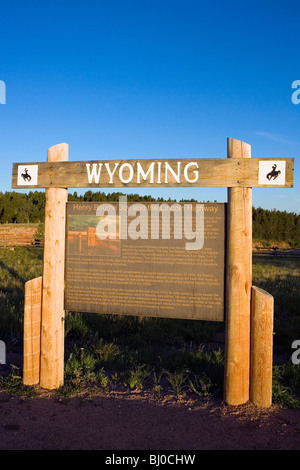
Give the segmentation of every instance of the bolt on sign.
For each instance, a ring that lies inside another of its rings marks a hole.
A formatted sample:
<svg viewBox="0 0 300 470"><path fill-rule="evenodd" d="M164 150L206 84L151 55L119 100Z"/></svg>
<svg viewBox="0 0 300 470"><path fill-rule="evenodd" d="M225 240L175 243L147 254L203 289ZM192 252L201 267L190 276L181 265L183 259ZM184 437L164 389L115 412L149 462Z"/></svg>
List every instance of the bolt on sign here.
<svg viewBox="0 0 300 470"><path fill-rule="evenodd" d="M225 216L225 204L217 203L202 204L178 203L127 203L127 197L121 197L118 203L67 203L65 286L65 310L76 311L145 316L223 321L224 313Z"/></svg>

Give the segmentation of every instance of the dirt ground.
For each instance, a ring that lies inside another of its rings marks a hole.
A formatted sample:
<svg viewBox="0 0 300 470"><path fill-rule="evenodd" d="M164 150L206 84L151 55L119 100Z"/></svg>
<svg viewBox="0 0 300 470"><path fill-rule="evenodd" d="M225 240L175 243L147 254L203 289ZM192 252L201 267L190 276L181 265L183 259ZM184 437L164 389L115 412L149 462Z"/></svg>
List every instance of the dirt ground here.
<svg viewBox="0 0 300 470"><path fill-rule="evenodd" d="M276 405L266 409L257 407L250 402L238 407L230 406L216 398L203 399L186 395L179 398L164 392L159 397L149 390L136 391L116 390L105 393L83 393L71 398L61 398L53 391L47 391L37 387L35 397L17 397L5 392L0 392L0 450L82 450L123 451L254 450L300 450L300 410L282 408ZM8 354L8 364L0 367L0 375L7 375L10 371L9 363L21 365L21 352L14 354Z"/></svg>
<svg viewBox="0 0 300 470"><path fill-rule="evenodd" d="M86 396L78 396L74 398L58 398L50 394L40 395L36 398L20 398L1 392L0 397L0 450L113 450L126 451L135 450L251 450L300 450L300 411L285 409L273 406L269 409L260 409L249 403L239 407L231 407L218 400L206 401L183 399L179 400L169 396L155 398L145 392L133 393L112 392L106 395Z"/></svg>

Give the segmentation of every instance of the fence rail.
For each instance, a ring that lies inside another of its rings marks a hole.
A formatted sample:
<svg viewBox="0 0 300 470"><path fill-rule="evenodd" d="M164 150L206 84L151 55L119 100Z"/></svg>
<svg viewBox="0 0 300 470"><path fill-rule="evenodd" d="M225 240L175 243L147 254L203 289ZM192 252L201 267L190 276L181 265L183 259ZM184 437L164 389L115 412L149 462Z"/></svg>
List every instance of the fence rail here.
<svg viewBox="0 0 300 470"><path fill-rule="evenodd" d="M44 247L44 237L17 237L3 236L3 234L0 234L0 247L16 247L20 246L27 247ZM266 255L280 257L300 257L300 248L296 248L292 249L290 248L284 248L280 249L277 247L254 247L253 250L253 254L258 255Z"/></svg>
<svg viewBox="0 0 300 470"><path fill-rule="evenodd" d="M266 255L278 257L300 257L300 248L290 249L289 248L283 249L279 249L278 247L274 247L266 248L264 247L254 248L253 253L256 255Z"/></svg>
<svg viewBox="0 0 300 470"><path fill-rule="evenodd" d="M42 238L8 238L1 236L0 241L0 247L11 247L9 248L18 247L43 247L44 245L44 239Z"/></svg>

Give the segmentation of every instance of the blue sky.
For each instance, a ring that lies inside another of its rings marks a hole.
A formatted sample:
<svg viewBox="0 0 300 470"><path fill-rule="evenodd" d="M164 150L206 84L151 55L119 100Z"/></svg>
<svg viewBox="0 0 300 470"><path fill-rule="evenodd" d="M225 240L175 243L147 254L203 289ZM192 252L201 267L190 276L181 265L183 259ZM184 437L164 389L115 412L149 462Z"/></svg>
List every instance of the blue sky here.
<svg viewBox="0 0 300 470"><path fill-rule="evenodd" d="M252 157L295 157L295 183L293 189L253 189L253 206L300 213L300 155L300 106L292 103L292 81L300 79L299 60L299 30L300 2L296 0L249 1L153 0L84 0L50 0L16 0L12 2L1 2L0 59L0 79L6 83L6 105L0 105L0 191L11 191L12 162L46 162L47 148L62 142L69 143L69 160L140 158L225 158L227 136L252 144ZM226 201L226 189L204 188L159 189L140 188L126 191L165 197Z"/></svg>

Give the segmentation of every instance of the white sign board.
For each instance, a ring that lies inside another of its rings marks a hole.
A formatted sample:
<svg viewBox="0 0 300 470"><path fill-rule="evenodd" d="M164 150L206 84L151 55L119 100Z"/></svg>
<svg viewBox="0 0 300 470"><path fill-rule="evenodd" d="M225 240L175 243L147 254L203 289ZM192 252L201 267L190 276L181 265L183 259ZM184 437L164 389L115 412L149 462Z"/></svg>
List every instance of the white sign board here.
<svg viewBox="0 0 300 470"><path fill-rule="evenodd" d="M23 186L34 186L38 184L38 165L18 165L18 185Z"/></svg>
<svg viewBox="0 0 300 470"><path fill-rule="evenodd" d="M275 161L259 161L259 184L266 185L284 185L286 181L286 162L281 160L279 161L273 160Z"/></svg>

